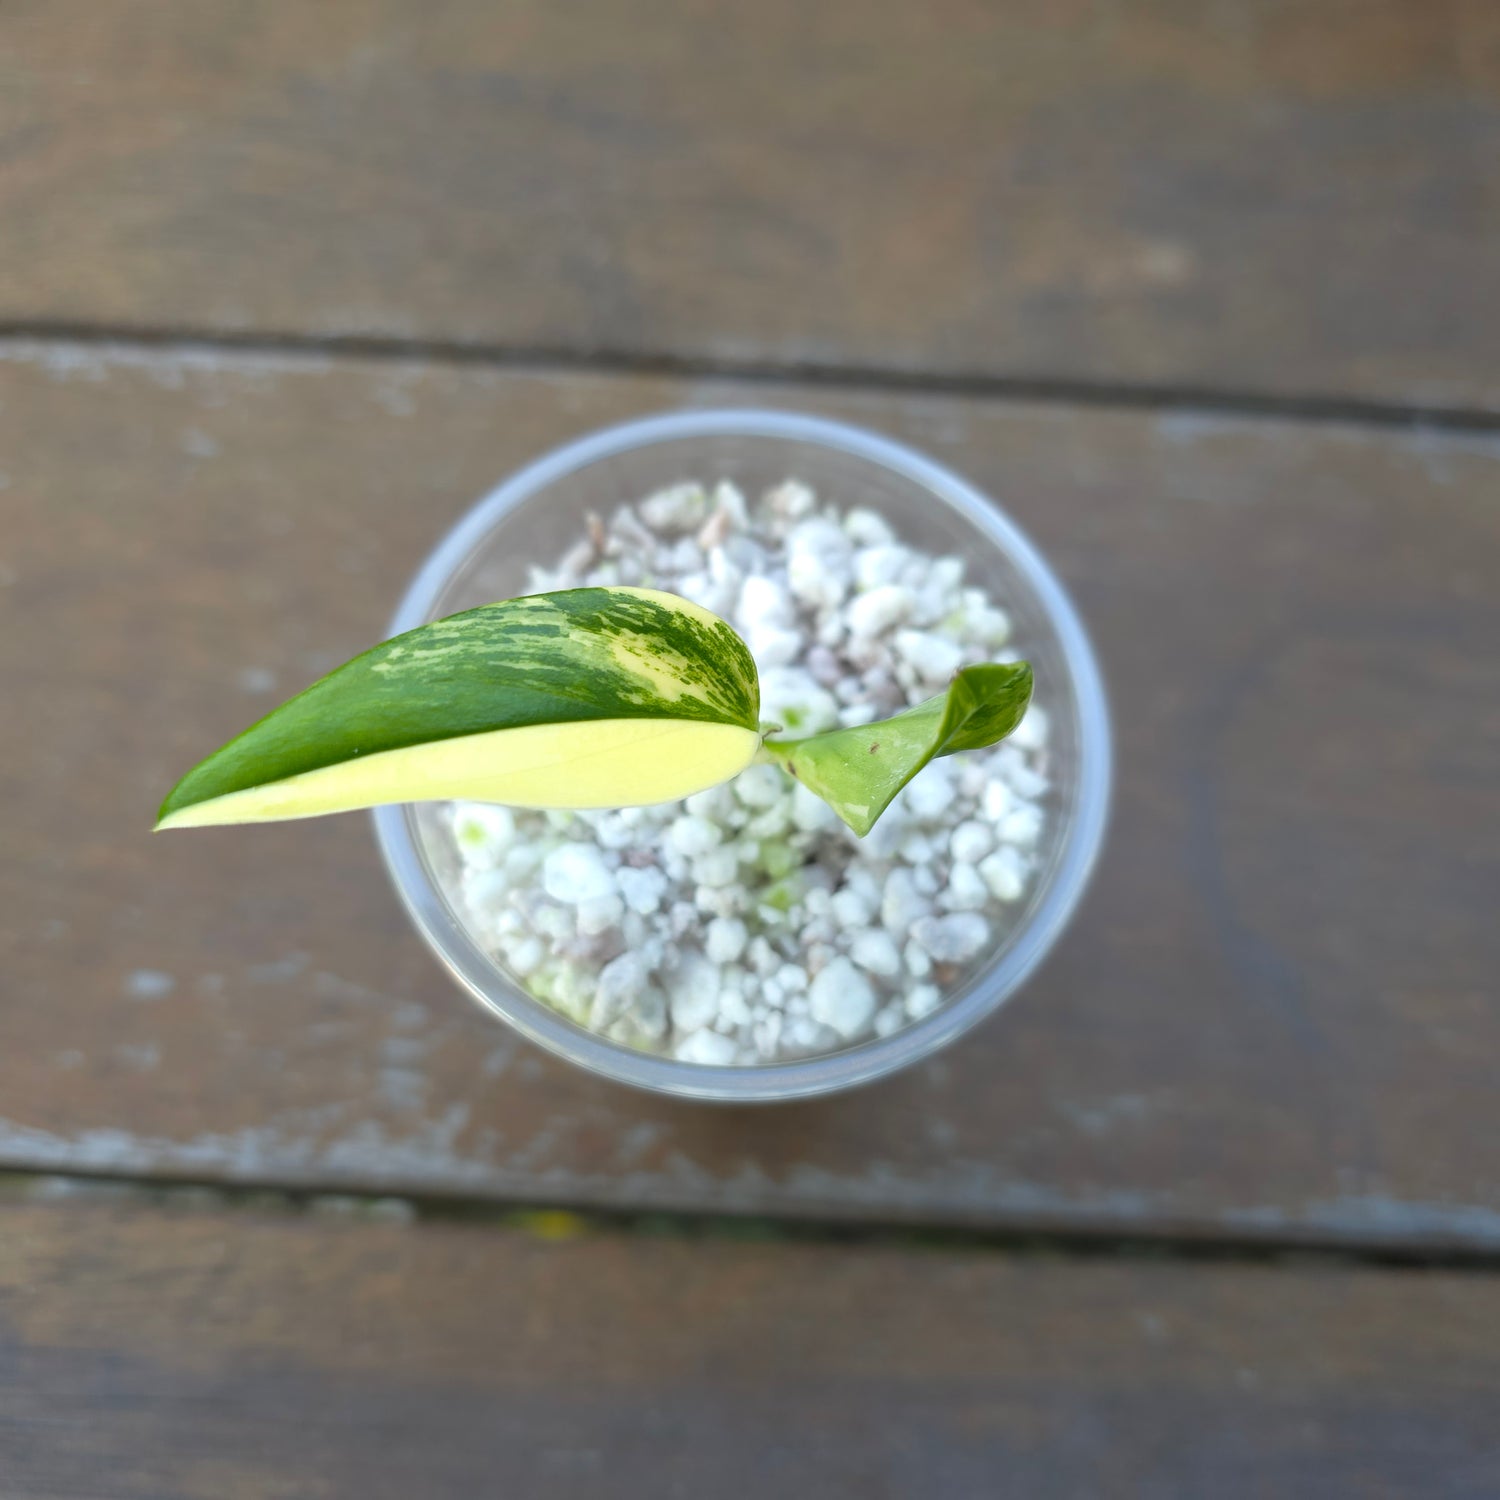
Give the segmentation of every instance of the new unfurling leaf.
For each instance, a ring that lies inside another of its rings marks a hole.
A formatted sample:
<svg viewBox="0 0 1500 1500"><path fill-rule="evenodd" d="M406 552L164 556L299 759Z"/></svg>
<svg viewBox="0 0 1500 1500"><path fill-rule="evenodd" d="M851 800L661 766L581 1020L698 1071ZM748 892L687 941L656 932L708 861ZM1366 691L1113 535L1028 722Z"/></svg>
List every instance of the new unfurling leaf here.
<svg viewBox="0 0 1500 1500"><path fill-rule="evenodd" d="M946 692L886 720L861 727L837 730L796 741L767 740L764 749L784 768L825 801L860 837L868 833L896 795L924 765L936 757L991 745L1011 733L1023 718L1032 694L1032 672L1028 663L979 665L961 669Z"/></svg>

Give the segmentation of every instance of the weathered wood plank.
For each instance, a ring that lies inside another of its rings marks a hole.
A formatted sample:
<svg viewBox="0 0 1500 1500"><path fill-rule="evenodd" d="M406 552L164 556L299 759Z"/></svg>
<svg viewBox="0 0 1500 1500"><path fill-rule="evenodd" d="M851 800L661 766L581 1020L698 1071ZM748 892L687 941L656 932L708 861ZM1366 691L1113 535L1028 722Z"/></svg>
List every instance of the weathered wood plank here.
<svg viewBox="0 0 1500 1500"><path fill-rule="evenodd" d="M1481 1497L1500 1487L1493 1403L1500 1384L1500 1282L1476 1275L1022 1260L992 1254L659 1241L622 1236L555 1242L486 1227L346 1225L222 1214L13 1207L0 1214L0 1485L11 1500L224 1500L225 1496L329 1497L760 1495L779 1489L826 1496L1140 1495L1258 1500L1362 1496Z"/></svg>
<svg viewBox="0 0 1500 1500"><path fill-rule="evenodd" d="M124 0L82 8L34 3L8 6L0 62L0 319L379 337L1073 381L1130 382L1481 407L1500 407L1500 301L1496 297L1500 140L1500 10L1489 0L1247 0L1208 8L1191 0L839 3L494 5L486 0L333 0L205 7L188 0Z"/></svg>
<svg viewBox="0 0 1500 1500"><path fill-rule="evenodd" d="M12 348L0 366L0 611L0 824L0 1160L21 1163L606 1202L1207 1233L1500 1245L1500 1146L1491 1127L1499 1051L1500 640L1500 441L782 388L778 397L864 421L923 444L1003 497L1073 583L1101 647L1119 725L1117 817L1097 884L1059 954L1007 1012L939 1060L868 1092L815 1105L743 1113L672 1105L577 1076L520 1045L455 992L399 916L362 817L151 839L155 801L183 767L274 699L375 638L408 574L450 521L507 469L567 435L648 407L744 397L730 386L380 364Z"/></svg>

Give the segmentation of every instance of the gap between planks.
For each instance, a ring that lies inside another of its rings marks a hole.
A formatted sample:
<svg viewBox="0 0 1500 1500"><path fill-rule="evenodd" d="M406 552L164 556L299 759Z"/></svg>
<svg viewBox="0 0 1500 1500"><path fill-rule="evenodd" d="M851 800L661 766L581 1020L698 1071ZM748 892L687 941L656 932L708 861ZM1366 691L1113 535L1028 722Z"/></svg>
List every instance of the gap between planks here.
<svg viewBox="0 0 1500 1500"><path fill-rule="evenodd" d="M1220 389L1205 387L988 374L804 361L760 361L661 351L531 346L374 336L222 331L14 320L0 321L0 353L6 344L52 345L184 357L273 356L471 366L523 371L716 379L751 384L796 384L833 389L958 396L1124 411L1176 411L1226 417L1460 434L1500 432L1500 409Z"/></svg>
<svg viewBox="0 0 1500 1500"><path fill-rule="evenodd" d="M607 1209L551 1203L539 1204L457 1196L400 1194L265 1183L252 1185L219 1181L7 1168L0 1172L0 1214L10 1204L94 1203L182 1212L229 1212L390 1224L450 1223L502 1229L555 1240L607 1235L680 1240L801 1244L1082 1261L1112 1260L1280 1266L1288 1270L1310 1266L1492 1274L1500 1270L1500 1248L1369 1246L1299 1237L1279 1240L1151 1232L1036 1231L870 1221L855 1222L806 1216Z"/></svg>

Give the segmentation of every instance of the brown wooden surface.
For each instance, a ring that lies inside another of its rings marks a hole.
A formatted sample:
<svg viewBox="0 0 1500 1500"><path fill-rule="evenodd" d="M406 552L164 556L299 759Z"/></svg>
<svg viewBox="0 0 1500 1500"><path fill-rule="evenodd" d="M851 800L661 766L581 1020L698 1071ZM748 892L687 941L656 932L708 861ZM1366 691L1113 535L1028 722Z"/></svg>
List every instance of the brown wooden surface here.
<svg viewBox="0 0 1500 1500"><path fill-rule="evenodd" d="M488 0L281 0L248 6L129 0L82 6L31 2L6 6L0 55L0 319L430 340L638 355L1213 388L1495 409L1500 403L1500 173L1500 9L1490 0L1051 0L801 3L495 4Z"/></svg>
<svg viewBox="0 0 1500 1500"><path fill-rule="evenodd" d="M68 1206L0 1211L0 1491L10 1500L328 1500L332 1497L645 1496L993 1497L1316 1500L1347 1496L1478 1500L1500 1491L1495 1402L1500 1392L1500 1282L1457 1274L1020 1260L990 1254L598 1238L555 1243L487 1227L340 1225L238 1214L113 1212Z"/></svg>
<svg viewBox="0 0 1500 1500"><path fill-rule="evenodd" d="M777 400L860 420L925 446L1003 497L1073 585L1101 647L1120 739L1117 812L1096 885L1054 959L1010 1009L938 1060L869 1091L815 1105L747 1112L675 1105L589 1079L522 1046L453 989L399 915L362 818L150 838L155 801L185 765L285 694L374 638L424 551L484 488L519 462L577 431L651 407L743 397L732 386L385 364L51 348L11 349L0 366L0 612L0 808L0 1159L9 1163L565 1200L1379 1242L1500 1245L1500 1148L1494 1126L1500 867L1500 440L781 388Z"/></svg>

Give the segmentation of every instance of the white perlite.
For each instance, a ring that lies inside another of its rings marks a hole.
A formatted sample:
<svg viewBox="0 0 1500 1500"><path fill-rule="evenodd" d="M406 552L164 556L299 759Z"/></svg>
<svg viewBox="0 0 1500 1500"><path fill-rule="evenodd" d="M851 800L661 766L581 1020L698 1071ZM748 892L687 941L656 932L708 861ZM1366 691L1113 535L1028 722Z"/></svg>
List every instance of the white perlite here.
<svg viewBox="0 0 1500 1500"><path fill-rule="evenodd" d="M1002 746L932 763L902 792L866 840L855 839L822 801L769 764L754 764L729 785L660 807L560 814L455 803L448 817L462 863L459 903L476 938L533 994L579 1023L628 1045L710 1065L752 1064L814 1054L889 1035L933 1012L1003 938L1035 874L1048 816L1048 723L1038 707ZM858 507L843 514L791 479L750 505L733 484L680 483L627 507L570 548L556 569L533 568L532 589L641 584L680 593L730 620L747 640L762 678L762 718L798 736L882 718L940 692L958 666L1014 656L1008 616L983 590L964 586L962 559L929 557L902 545L882 516Z"/></svg>

